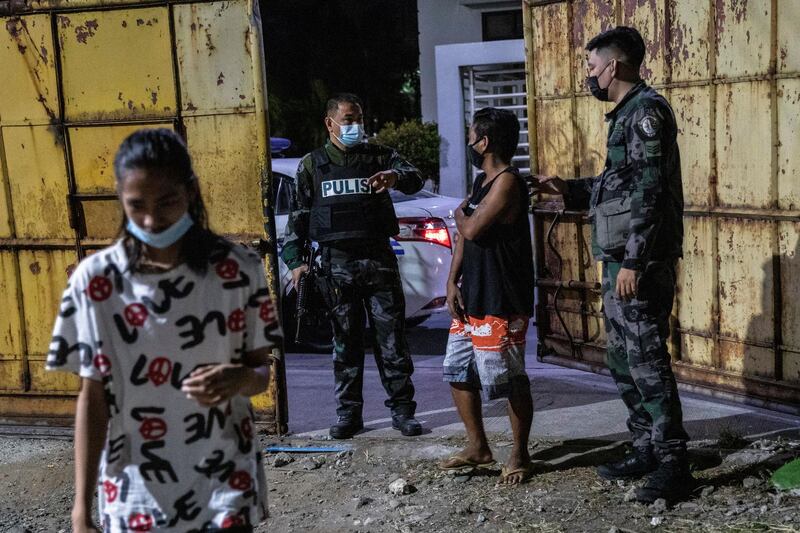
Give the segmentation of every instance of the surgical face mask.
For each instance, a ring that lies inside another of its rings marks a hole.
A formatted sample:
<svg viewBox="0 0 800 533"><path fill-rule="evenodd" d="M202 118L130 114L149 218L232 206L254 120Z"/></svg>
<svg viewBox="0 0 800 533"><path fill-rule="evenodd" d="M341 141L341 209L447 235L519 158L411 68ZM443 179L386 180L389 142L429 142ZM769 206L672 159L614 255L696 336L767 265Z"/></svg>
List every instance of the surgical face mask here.
<svg viewBox="0 0 800 533"><path fill-rule="evenodd" d="M194 223L187 211L180 219L168 228L161 232L157 233L153 233L142 228L129 219L126 227L129 233L143 243L158 249L162 249L167 248L177 242L180 238L184 236Z"/></svg>
<svg viewBox="0 0 800 533"><path fill-rule="evenodd" d="M342 125L331 119L334 123L338 125L340 130L340 135L335 137L344 145L349 148L361 143L365 135L364 133L363 124L359 123Z"/></svg>
<svg viewBox="0 0 800 533"><path fill-rule="evenodd" d="M467 144L468 154L469 158L472 165L481 170L485 159L484 155L478 152L474 147L482 138L477 141L471 144Z"/></svg>
<svg viewBox="0 0 800 533"><path fill-rule="evenodd" d="M606 102L609 101L608 86L604 88L600 87L598 79L600 75L602 75L611 63L611 59L597 76L588 76L586 82L588 87L592 95L599 100ZM609 82L610 87L611 82Z"/></svg>

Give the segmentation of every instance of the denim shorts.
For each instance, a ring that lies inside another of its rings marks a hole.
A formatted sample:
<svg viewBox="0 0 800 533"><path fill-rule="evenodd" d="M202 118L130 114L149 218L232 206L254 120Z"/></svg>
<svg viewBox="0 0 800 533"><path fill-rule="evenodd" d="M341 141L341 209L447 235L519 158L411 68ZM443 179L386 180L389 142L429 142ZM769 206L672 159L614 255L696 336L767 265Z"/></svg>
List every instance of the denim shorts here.
<svg viewBox="0 0 800 533"><path fill-rule="evenodd" d="M452 320L444 361L444 381L452 383L466 383L481 391L486 400L508 397L515 387L530 387L530 382L525 370L525 341L530 317L513 315L504 317L488 315L481 317L468 316L466 323L456 319Z"/></svg>

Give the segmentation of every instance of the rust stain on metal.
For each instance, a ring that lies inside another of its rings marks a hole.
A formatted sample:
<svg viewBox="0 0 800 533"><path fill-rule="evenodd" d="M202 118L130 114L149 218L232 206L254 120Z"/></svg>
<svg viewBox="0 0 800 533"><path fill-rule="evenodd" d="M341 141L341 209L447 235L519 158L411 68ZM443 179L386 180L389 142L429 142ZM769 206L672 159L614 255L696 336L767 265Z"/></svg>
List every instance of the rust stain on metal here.
<svg viewBox="0 0 800 533"><path fill-rule="evenodd" d="M41 273L41 268L39 262L37 261L38 262L34 262L29 265L29 268L32 274L37 275Z"/></svg>
<svg viewBox="0 0 800 533"><path fill-rule="evenodd" d="M211 30L208 26L205 30L206 38L206 48L207 48L209 52L209 57L213 51L217 49L216 48L212 40Z"/></svg>
<svg viewBox="0 0 800 533"><path fill-rule="evenodd" d="M217 86L223 85L225 76L224 75L221 71L217 79Z"/></svg>
<svg viewBox="0 0 800 533"><path fill-rule="evenodd" d="M189 111L196 111L198 108L190 101L186 103L186 110Z"/></svg>
<svg viewBox="0 0 800 533"><path fill-rule="evenodd" d="M59 24L62 29L65 29L71 27L71 20L69 17L65 16L58 16L57 19Z"/></svg>
<svg viewBox="0 0 800 533"><path fill-rule="evenodd" d="M251 56L251 43L250 45L251 30L249 26L245 31L244 34L244 39L245 51L248 56Z"/></svg>
<svg viewBox="0 0 800 533"><path fill-rule="evenodd" d="M80 43L86 44L89 37L93 37L99 26L96 18L91 20L87 20L84 25L79 26L75 27L76 40Z"/></svg>
<svg viewBox="0 0 800 533"><path fill-rule="evenodd" d="M154 91L151 91L150 95L151 97L150 98L153 105L156 105L157 103L158 97L158 93Z"/></svg>

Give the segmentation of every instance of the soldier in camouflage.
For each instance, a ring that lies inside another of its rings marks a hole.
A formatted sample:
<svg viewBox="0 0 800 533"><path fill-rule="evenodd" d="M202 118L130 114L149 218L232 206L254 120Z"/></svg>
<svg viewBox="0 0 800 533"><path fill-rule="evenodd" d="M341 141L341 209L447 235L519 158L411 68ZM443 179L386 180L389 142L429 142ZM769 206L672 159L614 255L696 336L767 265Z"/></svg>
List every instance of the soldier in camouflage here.
<svg viewBox="0 0 800 533"><path fill-rule="evenodd" d="M373 350L382 383L388 395L385 405L392 411L392 426L406 436L420 435L422 428L414 417L416 406L412 381L413 365L405 337L405 302L396 259L388 238L400 232L388 189L395 188L409 195L419 191L425 183L419 171L389 148L364 142L362 106L359 99L351 94L339 94L329 100L324 121L330 136L326 144L306 155L300 162L281 257L291 271L295 287L302 273L307 270L301 254L309 240L318 242L321 250L323 275L318 278L320 292L331 312L334 335L334 352L333 356L337 421L329 430L333 438L349 438L362 429L365 319L369 319L374 335Z"/></svg>
<svg viewBox="0 0 800 533"><path fill-rule="evenodd" d="M681 405L667 347L669 320L675 292L677 260L682 256L683 227L682 223L683 201L676 122L669 103L641 80L638 73L645 54L642 36L633 28L617 27L600 34L588 43L588 85L593 95L602 101L612 101L617 105L605 117L609 123L605 169L599 176L566 181L554 176L537 176L542 191L563 195L567 208L590 210L593 256L602 263L602 289L607 338L607 363L629 413L628 425L633 441L633 452L621 461L600 466L598 474L605 479L634 479L649 474L644 485L636 490L636 499L643 502L680 499L694 486L685 452L688 436L683 427Z"/></svg>

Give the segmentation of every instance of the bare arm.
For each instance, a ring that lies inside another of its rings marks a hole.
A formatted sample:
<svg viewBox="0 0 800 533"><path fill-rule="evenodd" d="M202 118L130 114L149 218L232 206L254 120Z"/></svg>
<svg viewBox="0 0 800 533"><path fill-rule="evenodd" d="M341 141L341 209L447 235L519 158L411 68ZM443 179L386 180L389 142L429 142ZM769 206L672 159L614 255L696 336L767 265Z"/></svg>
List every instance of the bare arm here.
<svg viewBox="0 0 800 533"><path fill-rule="evenodd" d="M97 481L99 460L106 440L108 420L108 414L103 383L92 379L83 378L76 406L74 449L75 473L75 498L72 514L73 531L96 531L91 516L92 502Z"/></svg>
<svg viewBox="0 0 800 533"><path fill-rule="evenodd" d="M518 208L514 197L518 194L515 182L516 177L508 172L497 177L494 184L489 192L478 205L470 216L466 216L461 208L456 211L456 222L459 233L466 239L475 240L488 230L492 225L500 221L503 216L511 213L511 209Z"/></svg>
<svg viewBox="0 0 800 533"><path fill-rule="evenodd" d="M457 234L453 244L453 254L447 284L447 302L448 310L452 318L457 319L464 320L463 311L463 301L459 285L462 271L463 257L463 238ZM462 209L468 201L468 199L457 208L457 212L463 212Z"/></svg>

